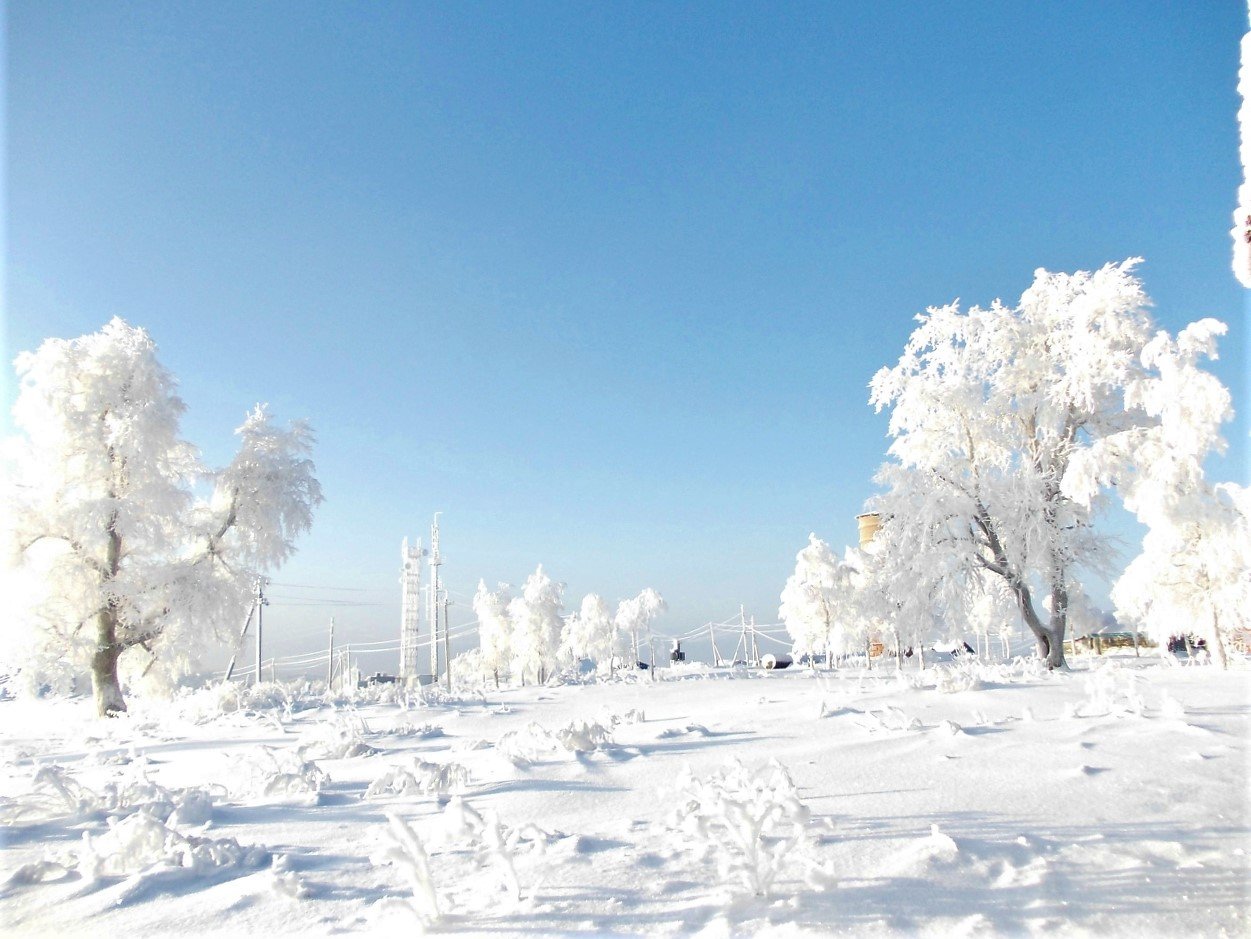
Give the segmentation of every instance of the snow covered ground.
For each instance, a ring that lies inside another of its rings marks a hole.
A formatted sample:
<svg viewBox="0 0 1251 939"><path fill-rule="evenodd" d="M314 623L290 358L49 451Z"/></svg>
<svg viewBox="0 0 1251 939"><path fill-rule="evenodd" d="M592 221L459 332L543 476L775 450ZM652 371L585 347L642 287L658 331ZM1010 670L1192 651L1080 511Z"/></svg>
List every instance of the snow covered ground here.
<svg viewBox="0 0 1251 939"><path fill-rule="evenodd" d="M124 719L97 721L88 701L0 701L0 926L15 935L320 935L394 929L499 936L583 933L945 935L1246 935L1248 930L1248 752L1251 670L1166 665L1130 656L1077 659L1069 674L1050 675L1031 665L950 664L918 671L758 672L689 668L598 684L569 684L427 700L335 702L265 686L235 711L236 696L209 689L170 703L135 701Z"/></svg>

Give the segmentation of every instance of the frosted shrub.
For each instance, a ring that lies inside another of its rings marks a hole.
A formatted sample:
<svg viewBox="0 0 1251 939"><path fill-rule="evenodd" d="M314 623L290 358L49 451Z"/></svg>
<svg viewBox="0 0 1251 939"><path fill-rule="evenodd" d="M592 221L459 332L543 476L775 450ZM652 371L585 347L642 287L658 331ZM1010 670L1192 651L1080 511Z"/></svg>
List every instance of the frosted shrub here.
<svg viewBox="0 0 1251 939"><path fill-rule="evenodd" d="M146 813L138 813L111 824L110 831L95 838L85 832L79 855L78 867L80 874L89 880L126 876L148 870L155 866L184 869L196 874L216 868L257 866L269 858L268 851L254 846L241 846L233 839L215 839L183 835Z"/></svg>
<svg viewBox="0 0 1251 939"><path fill-rule="evenodd" d="M523 839L523 832L510 829L501 823L494 812L479 813L460 797L455 797L447 805L439 821L439 833L442 845L454 849L467 850L473 853L480 867L494 869L504 890L515 903L520 902L520 886L514 859L519 844ZM531 830L531 842L543 845L547 835L534 826L529 826Z"/></svg>
<svg viewBox="0 0 1251 939"><path fill-rule="evenodd" d="M589 722L576 720L556 732L556 739L568 750L575 753L584 753L613 746L613 741L610 731L600 723L595 721Z"/></svg>
<svg viewBox="0 0 1251 939"><path fill-rule="evenodd" d="M678 806L669 818L669 826L688 836L703 853L716 859L720 874L727 884L743 889L756 896L765 896L784 870L790 857L807 842L806 829L809 815L787 770L775 760L753 771L737 761L704 779L696 779L688 768L679 781Z"/></svg>
<svg viewBox="0 0 1251 939"><path fill-rule="evenodd" d="M0 801L0 819L9 824L26 820L72 819L79 821L102 818L122 818L141 812L167 821L171 825L198 825L209 821L212 811L212 797L208 790L200 788L168 789L153 782L143 773L131 781L107 784L99 790L87 788L58 764L40 767L32 779L30 792Z"/></svg>
<svg viewBox="0 0 1251 939"><path fill-rule="evenodd" d="M463 765L452 762L442 764L426 762L414 757L412 770L402 767L393 767L372 783L366 791L366 798L397 796L436 795L442 802L450 793L464 793L469 783L469 772Z"/></svg>
<svg viewBox="0 0 1251 939"><path fill-rule="evenodd" d="M922 725L919 720L908 715L899 708L892 706L886 706L879 710L866 712L864 716L859 722L862 726L871 731L913 731L921 729Z"/></svg>
<svg viewBox="0 0 1251 939"><path fill-rule="evenodd" d="M497 751L516 765L524 766L549 760L565 751L564 747L558 739L536 722L532 722L520 730L508 732L501 736L496 745Z"/></svg>
<svg viewBox="0 0 1251 939"><path fill-rule="evenodd" d="M342 759L373 756L379 751L367 743L364 738L371 732L364 720L354 715L338 715L333 720L318 722L302 736L299 748L303 756L313 759Z"/></svg>
<svg viewBox="0 0 1251 939"><path fill-rule="evenodd" d="M412 892L412 906L419 919L425 922L433 922L441 916L439 901L425 849L416 831L405 821L397 815L389 814L388 819L391 845L374 861L392 864L402 873Z"/></svg>
<svg viewBox="0 0 1251 939"><path fill-rule="evenodd" d="M947 694L958 693L977 689L981 687L979 663L974 659L970 658L965 661L961 661L945 666L936 666L933 670L936 691Z"/></svg>
<svg viewBox="0 0 1251 939"><path fill-rule="evenodd" d="M1069 715L1077 717L1120 716L1131 715L1141 717L1145 711L1145 702L1139 689L1137 675L1123 674L1116 664L1110 662L1090 673L1085 682L1086 699L1068 708Z"/></svg>
<svg viewBox="0 0 1251 939"><path fill-rule="evenodd" d="M330 781L328 775L313 762L306 760L301 752L289 749L283 750L262 746L245 766L247 771L241 795L282 798L295 797L298 801L316 804L321 789Z"/></svg>
<svg viewBox="0 0 1251 939"><path fill-rule="evenodd" d="M414 724L410 719L400 719L389 732L394 736L415 737L419 739L430 739L445 736L442 727L433 723Z"/></svg>
<svg viewBox="0 0 1251 939"><path fill-rule="evenodd" d="M631 709L619 714L615 713L609 716L610 725L614 728L620 725L641 723L645 721L645 712L641 709Z"/></svg>
<svg viewBox="0 0 1251 939"><path fill-rule="evenodd" d="M275 894L297 901L306 899L311 896L311 891L295 871L291 870L289 861L286 855L280 854L275 854L272 859L270 874L270 886Z"/></svg>
<svg viewBox="0 0 1251 939"><path fill-rule="evenodd" d="M496 744L497 750L518 767L565 757L571 754L587 753L614 746L610 730L598 721L575 720L553 733L532 721L524 729L504 734Z"/></svg>

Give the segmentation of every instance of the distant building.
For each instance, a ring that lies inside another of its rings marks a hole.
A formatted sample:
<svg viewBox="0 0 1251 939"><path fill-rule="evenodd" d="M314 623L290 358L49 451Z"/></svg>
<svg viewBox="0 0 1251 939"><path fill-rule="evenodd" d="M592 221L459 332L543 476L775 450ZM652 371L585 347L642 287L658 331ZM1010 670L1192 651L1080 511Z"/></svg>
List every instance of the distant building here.
<svg viewBox="0 0 1251 939"><path fill-rule="evenodd" d="M880 527L881 521L880 513L870 512L856 516L859 532L859 546L864 549L873 539Z"/></svg>

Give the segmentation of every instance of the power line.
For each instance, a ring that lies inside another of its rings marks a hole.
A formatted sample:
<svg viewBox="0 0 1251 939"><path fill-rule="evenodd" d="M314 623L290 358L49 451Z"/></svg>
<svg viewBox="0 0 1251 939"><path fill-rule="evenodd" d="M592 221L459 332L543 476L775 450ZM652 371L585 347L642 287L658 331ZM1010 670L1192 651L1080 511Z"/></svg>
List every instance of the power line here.
<svg viewBox="0 0 1251 939"><path fill-rule="evenodd" d="M287 582L269 581L272 585L276 586L301 589L312 589L345 592L377 592L379 588L358 588L342 587L322 585L314 585L298 584Z"/></svg>

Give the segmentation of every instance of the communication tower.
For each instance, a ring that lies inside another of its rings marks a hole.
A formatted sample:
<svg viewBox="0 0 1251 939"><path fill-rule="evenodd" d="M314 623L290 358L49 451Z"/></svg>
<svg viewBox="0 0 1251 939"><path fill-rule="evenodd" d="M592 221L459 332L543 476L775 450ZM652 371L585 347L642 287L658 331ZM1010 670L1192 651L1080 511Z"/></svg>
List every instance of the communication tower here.
<svg viewBox="0 0 1251 939"><path fill-rule="evenodd" d="M402 541L402 571L401 575L402 599L399 678L404 683L418 678L417 656L419 635L421 560L425 553L419 539L415 546L410 546L407 537Z"/></svg>

